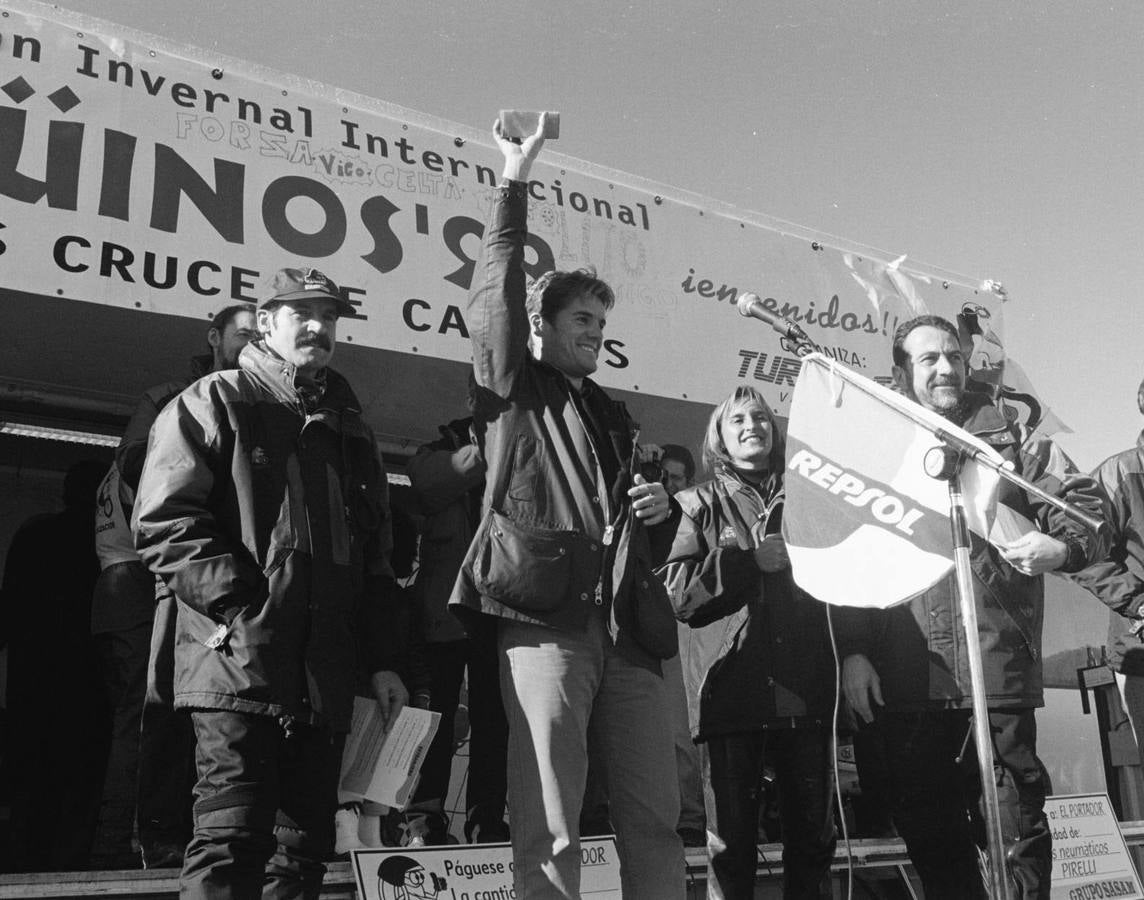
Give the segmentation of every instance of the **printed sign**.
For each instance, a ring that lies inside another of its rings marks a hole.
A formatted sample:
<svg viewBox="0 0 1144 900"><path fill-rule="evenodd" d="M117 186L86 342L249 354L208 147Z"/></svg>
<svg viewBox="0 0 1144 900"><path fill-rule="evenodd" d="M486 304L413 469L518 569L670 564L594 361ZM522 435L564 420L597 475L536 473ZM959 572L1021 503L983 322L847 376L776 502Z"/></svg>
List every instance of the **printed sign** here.
<svg viewBox="0 0 1144 900"><path fill-rule="evenodd" d="M1052 900L1105 900L1109 898L1144 898L1139 877L1134 868L1107 794L1053 796L1046 799L1045 809L1052 835Z"/></svg>
<svg viewBox="0 0 1144 900"><path fill-rule="evenodd" d="M363 900L518 900L513 883L512 847L508 844L488 844L417 848L394 848L355 850L352 856L359 897ZM619 866L614 836L581 839L581 896L610 900L621 900Z"/></svg>
<svg viewBox="0 0 1144 900"><path fill-rule="evenodd" d="M339 283L358 313L338 326L340 341L467 363L471 355L464 312L490 198L503 162L488 133L30 1L1 4L0 147L0 289L203 319L226 304L263 298L268 277L285 264L317 267ZM826 354L877 380L890 376L890 342L896 323L925 310L951 317L970 310L982 349L1000 334L1001 298L994 290L929 268L886 262L878 253L706 198L563 156L554 141L545 147L530 180L528 273L593 265L616 291L597 377L606 386L691 401L717 402L738 382L757 385L784 417L801 361L764 323L740 317L734 305L739 292L755 291L766 309L798 322ZM492 119L493 111L474 110L474 120Z"/></svg>

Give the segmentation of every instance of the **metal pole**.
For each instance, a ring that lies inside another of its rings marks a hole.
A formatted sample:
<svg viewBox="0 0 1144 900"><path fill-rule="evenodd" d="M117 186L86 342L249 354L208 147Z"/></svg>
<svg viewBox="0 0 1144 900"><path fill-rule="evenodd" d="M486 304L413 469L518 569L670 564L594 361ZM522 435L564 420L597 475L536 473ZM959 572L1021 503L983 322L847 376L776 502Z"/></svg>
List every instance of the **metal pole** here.
<svg viewBox="0 0 1144 900"><path fill-rule="evenodd" d="M957 461L948 479L951 508L950 520L953 539L957 594L963 622L970 669L975 744L980 774L987 837L988 891L993 900L1012 900L1012 893L1001 829L1000 810L994 773L989 714L986 699L975 596L970 559L970 539L960 481L961 455L957 453Z"/></svg>

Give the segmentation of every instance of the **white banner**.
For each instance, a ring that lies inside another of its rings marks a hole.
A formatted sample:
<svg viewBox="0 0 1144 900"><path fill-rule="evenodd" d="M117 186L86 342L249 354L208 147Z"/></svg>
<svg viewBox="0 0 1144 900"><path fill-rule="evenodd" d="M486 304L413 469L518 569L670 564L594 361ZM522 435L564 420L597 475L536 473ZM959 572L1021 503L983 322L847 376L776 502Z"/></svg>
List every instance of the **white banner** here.
<svg viewBox="0 0 1144 900"><path fill-rule="evenodd" d="M289 262L316 266L342 285L359 313L339 328L340 339L375 348L467 362L471 355L463 313L492 186L499 178L500 158L487 133L29 1L2 5L4 61L0 82L0 289L201 318L232 302L260 299L268 275ZM991 335L1000 333L1000 295L932 271L888 264L862 248L649 181L561 156L553 141L532 171L529 268L595 266L618 293L598 374L605 385L672 398L717 402L738 382L755 383L784 416L800 362L764 325L739 317L733 305L739 291L756 291L768 308L798 322L827 354L876 379L890 374L889 339L897 322L925 309L952 317L965 306L979 312Z"/></svg>

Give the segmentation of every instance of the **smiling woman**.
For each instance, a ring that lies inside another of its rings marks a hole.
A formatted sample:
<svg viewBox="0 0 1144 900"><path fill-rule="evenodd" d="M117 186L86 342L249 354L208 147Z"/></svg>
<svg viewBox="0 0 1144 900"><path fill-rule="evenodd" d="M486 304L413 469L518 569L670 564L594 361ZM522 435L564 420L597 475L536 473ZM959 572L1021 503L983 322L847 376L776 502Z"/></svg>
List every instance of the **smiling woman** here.
<svg viewBox="0 0 1144 900"><path fill-rule="evenodd" d="M680 647L692 736L707 747L710 790L705 794L709 857L708 881L724 897L753 897L757 857L756 843L764 765L774 769L784 840L784 896L829 896L829 871L835 838L831 810L831 765L829 716L834 700L834 682L825 606L795 585L780 523L785 502L782 434L767 403L756 389L740 385L711 413L702 454L714 477L675 496L681 512L667 562L660 570L680 621L692 629Z"/></svg>
<svg viewBox="0 0 1144 900"><path fill-rule="evenodd" d="M737 468L755 472L767 470L773 435L773 414L762 399L746 398L729 406L722 415L719 428L732 463Z"/></svg>
<svg viewBox="0 0 1144 900"><path fill-rule="evenodd" d="M761 393L751 386L744 385L737 388L717 406L710 416L703 445L702 460L705 466L713 472L727 464L757 480L760 474L781 474L785 467L785 442L773 412Z"/></svg>

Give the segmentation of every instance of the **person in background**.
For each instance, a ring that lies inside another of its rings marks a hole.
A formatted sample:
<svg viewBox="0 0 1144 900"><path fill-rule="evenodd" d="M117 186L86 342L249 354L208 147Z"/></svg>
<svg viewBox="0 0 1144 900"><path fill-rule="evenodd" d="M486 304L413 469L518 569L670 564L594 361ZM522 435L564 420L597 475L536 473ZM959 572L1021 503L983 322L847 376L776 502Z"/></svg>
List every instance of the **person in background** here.
<svg viewBox="0 0 1144 900"><path fill-rule="evenodd" d="M670 496L675 496L679 491L691 486L694 482L696 467L693 455L686 447L676 444L669 443L661 445L661 451L658 462L663 471L665 488Z"/></svg>
<svg viewBox="0 0 1144 900"><path fill-rule="evenodd" d="M707 843L701 762L698 748L692 739L688 716L688 702L679 655L663 661L663 674L671 721L680 794L680 812L677 824L677 832L686 848L705 848ZM647 444L640 447L642 472L649 480L662 482L670 497L692 484L695 471L694 457L685 447L675 444ZM590 764L580 820L581 836L607 835L613 832L604 786L594 767ZM689 629L680 622L677 628L681 647L687 641Z"/></svg>
<svg viewBox="0 0 1144 900"><path fill-rule="evenodd" d="M190 789L193 782L193 736L185 716L172 714L170 690L158 690L156 684L171 682L152 667L151 692L147 688L153 634L158 635L155 657L164 661L168 672L173 648L174 607L171 598L156 599L156 580L135 552L130 520L150 429L161 408L188 385L208 372L237 368L239 351L257 335L254 306L242 304L224 307L212 319L205 333L209 354L193 357L188 376L148 388L133 414L116 451L116 461L99 487L95 518L96 546L101 568L92 603L91 628L97 649L102 679L113 714L111 745L92 863L97 868L118 869L137 868L140 861L131 842L137 820L143 866L157 868L179 865L190 833Z"/></svg>
<svg viewBox="0 0 1144 900"><path fill-rule="evenodd" d="M1144 630L1144 485L1144 430L1135 445L1108 458L1094 469L1092 476L1104 493L1104 514L1111 531L1109 552L1105 558L1070 577L1109 607L1111 612L1107 645L1118 690L1144 765ZM1137 407L1144 413L1144 381L1137 390Z"/></svg>
<svg viewBox="0 0 1144 900"><path fill-rule="evenodd" d="M8 655L7 684L8 733L3 769L11 790L10 841L3 867L10 871L74 871L88 868L106 764L111 713L104 699L90 627L92 596L99 570L94 545L94 516L97 488L109 465L101 460L84 460L70 466L63 481L63 511L32 518L20 527L9 546L3 575L0 627Z"/></svg>
<svg viewBox="0 0 1144 900"><path fill-rule="evenodd" d="M795 586L780 529L783 500L784 448L778 423L760 391L741 385L717 406L709 420L702 457L714 478L674 495L681 512L667 564L660 570L680 621L691 627L680 653L695 739L702 743L707 787L708 897L714 900L748 900L754 896L757 861L757 833L765 763L771 764L777 776L783 839L783 896L788 900L831 897L830 869L835 843L832 797L831 717L835 698L833 660L825 606Z"/></svg>
<svg viewBox="0 0 1144 900"><path fill-rule="evenodd" d="M689 701L682 671L681 654L663 662L663 670L670 711L680 793L680 811L677 830L686 848L705 848L707 843L704 793L700 752L692 737L688 714ZM670 497L693 485L696 467L692 453L683 445L668 443L662 445L650 444L642 446L646 475L663 483ZM594 816L590 821L593 833L606 833L606 797L594 803ZM678 622L678 640L682 648L689 639L690 628ZM590 773L586 804L593 791L593 781ZM673 508L673 517L678 515L677 508Z"/></svg>
<svg viewBox="0 0 1144 900"><path fill-rule="evenodd" d="M673 736L680 789L680 814L677 830L686 847L705 847L707 842L702 770L699 750L692 739L688 714L689 701L682 671L681 653L664 663L664 674L672 714ZM663 482L669 495L674 497L682 490L693 486L696 467L692 453L683 445L668 443L661 446L659 464L663 472ZM679 641L682 648L689 638L687 626L679 622Z"/></svg>
<svg viewBox="0 0 1144 900"><path fill-rule="evenodd" d="M390 555L391 568L396 579L398 601L394 609L393 629L400 629L407 646L406 661L403 677L409 696L408 705L418 709L430 709L431 676L414 591L410 584L417 570L419 515L412 487L399 481L389 483L389 510L392 521L393 546ZM339 805L335 817L335 857L348 858L351 850L408 845L411 833L406 818L415 819L420 813L412 800L403 811L344 791L339 783L338 795ZM362 686L357 693L368 697L368 688Z"/></svg>
<svg viewBox="0 0 1144 900"><path fill-rule="evenodd" d="M442 714L440 725L422 767L421 779L414 796L415 813L408 813L410 845L447 843L448 827L443 807L451 772L455 718L466 673L470 733L464 834L471 843L507 842L510 833L504 819L506 800L506 765L508 730L501 699L494 619L477 619L475 632L469 637L447 607L456 578L478 523L487 467L472 430L472 418L463 418L439 427L441 438L420 448L406 467L418 508L424 517L420 541L420 567L413 591L420 614L425 652L431 674L431 709Z"/></svg>

